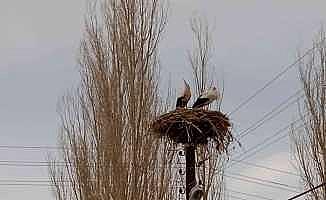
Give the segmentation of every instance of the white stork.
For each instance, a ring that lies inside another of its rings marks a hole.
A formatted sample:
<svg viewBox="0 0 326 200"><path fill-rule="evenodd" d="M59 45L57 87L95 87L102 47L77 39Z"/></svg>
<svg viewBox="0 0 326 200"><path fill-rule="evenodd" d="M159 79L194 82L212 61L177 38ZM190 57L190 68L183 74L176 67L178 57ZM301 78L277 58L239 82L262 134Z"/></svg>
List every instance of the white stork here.
<svg viewBox="0 0 326 200"><path fill-rule="evenodd" d="M184 87L183 92L181 96L177 98L176 108L185 108L187 106L189 99L190 101L191 96L191 92L189 84L184 80Z"/></svg>
<svg viewBox="0 0 326 200"><path fill-rule="evenodd" d="M217 87L214 87L204 92L198 97L196 101L193 105L192 108L200 108L204 106L208 105L215 100L219 99L220 97L220 96L216 88Z"/></svg>

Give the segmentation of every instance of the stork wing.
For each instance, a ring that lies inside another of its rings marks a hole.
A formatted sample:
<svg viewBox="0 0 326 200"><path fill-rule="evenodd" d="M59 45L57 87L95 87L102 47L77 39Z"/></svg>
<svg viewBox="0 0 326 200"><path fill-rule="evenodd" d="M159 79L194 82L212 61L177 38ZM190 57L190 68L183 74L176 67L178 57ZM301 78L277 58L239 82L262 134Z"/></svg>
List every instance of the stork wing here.
<svg viewBox="0 0 326 200"><path fill-rule="evenodd" d="M206 105L209 100L208 98L198 98L194 104L193 104L192 108L198 108L203 106Z"/></svg>

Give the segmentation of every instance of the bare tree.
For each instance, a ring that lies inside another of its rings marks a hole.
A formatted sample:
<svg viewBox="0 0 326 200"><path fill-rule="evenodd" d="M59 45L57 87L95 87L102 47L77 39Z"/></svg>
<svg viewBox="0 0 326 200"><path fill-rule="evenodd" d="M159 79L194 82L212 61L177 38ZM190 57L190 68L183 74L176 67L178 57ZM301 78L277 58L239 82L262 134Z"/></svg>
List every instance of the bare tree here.
<svg viewBox="0 0 326 200"><path fill-rule="evenodd" d="M194 96L197 97L204 91L213 85L219 83L213 79L214 67L210 65L213 51L213 45L212 31L207 21L206 21L200 17L195 17L191 19L191 28L193 36L193 50L189 54L189 60L192 68L193 76ZM201 164L198 170L201 180L205 186L204 199L218 200L223 199L224 187L225 187L223 173L224 175L224 168L226 163L225 156L220 154L216 147L214 142L209 142L207 146L199 146L197 153L197 162ZM221 99L216 106L215 109L220 110Z"/></svg>
<svg viewBox="0 0 326 200"><path fill-rule="evenodd" d="M305 96L303 104L299 106L299 110L303 124L303 128L301 129L292 127L291 136L296 159L298 164L298 167L301 173L302 180L305 189L310 189L319 184L326 182L326 100L326 91L324 87L322 87L322 83L325 83L326 77L326 46L325 33L322 29L314 43L314 49L311 51L307 60L301 62L300 67L300 78ZM326 199L326 188L324 187L317 190L314 190L306 196L306 199L313 200L322 200Z"/></svg>
<svg viewBox="0 0 326 200"><path fill-rule="evenodd" d="M70 199L79 200L154 200L171 199L170 187L172 174L170 165L173 154L170 144L153 136L149 130L153 118L163 111L162 102L158 95L158 76L159 72L158 55L158 45L166 23L166 6L164 2L159 0L99 0L91 3L86 17L84 38L81 43L80 66L81 84L76 91L72 92L64 97L60 105L61 121L60 144L62 148L61 159L66 163L64 167L57 165L57 161L53 159L50 164L50 176L54 186L55 195L58 200L66 200Z"/></svg>

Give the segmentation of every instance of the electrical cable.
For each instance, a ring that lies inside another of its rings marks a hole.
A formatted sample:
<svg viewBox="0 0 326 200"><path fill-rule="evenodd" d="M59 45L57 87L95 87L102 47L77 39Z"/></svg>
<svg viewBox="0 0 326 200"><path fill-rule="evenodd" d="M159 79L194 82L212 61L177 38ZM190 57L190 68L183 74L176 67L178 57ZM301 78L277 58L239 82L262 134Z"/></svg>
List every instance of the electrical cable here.
<svg viewBox="0 0 326 200"><path fill-rule="evenodd" d="M306 51L303 55L298 58L291 64L287 66L277 74L270 80L260 88L257 90L250 96L233 109L228 115L230 116L239 110L244 106L246 105L259 94L265 90L267 88L273 83L280 78L292 68L298 64L299 62L313 51L315 50L315 48L319 45L316 45L311 48L307 50ZM326 39L324 38L323 37L323 41L319 42L321 43Z"/></svg>

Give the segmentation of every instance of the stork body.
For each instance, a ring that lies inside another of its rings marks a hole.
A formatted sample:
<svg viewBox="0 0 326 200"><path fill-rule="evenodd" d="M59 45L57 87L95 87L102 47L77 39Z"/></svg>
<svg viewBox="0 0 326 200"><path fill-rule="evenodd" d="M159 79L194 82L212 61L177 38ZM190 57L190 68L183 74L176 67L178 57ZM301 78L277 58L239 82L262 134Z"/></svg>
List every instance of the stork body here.
<svg viewBox="0 0 326 200"><path fill-rule="evenodd" d="M192 108L200 108L204 106L208 105L219 98L219 94L216 88L217 87L213 87L203 93L198 97L196 101L193 105Z"/></svg>
<svg viewBox="0 0 326 200"><path fill-rule="evenodd" d="M187 107L187 105L191 97L191 92L189 84L184 80L184 87L183 92L181 96L177 98L176 108L183 108Z"/></svg>

